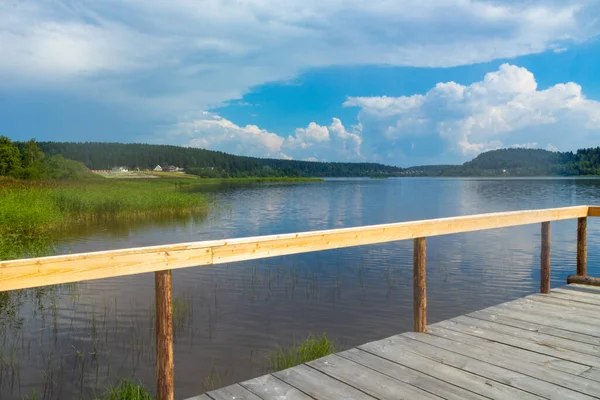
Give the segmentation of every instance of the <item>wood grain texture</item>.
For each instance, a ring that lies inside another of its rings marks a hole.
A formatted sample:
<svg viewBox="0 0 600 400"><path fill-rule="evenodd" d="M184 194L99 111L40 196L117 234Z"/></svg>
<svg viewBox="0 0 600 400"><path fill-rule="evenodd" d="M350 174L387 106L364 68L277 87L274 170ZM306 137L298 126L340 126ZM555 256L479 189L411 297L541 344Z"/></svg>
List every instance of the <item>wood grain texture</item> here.
<svg viewBox="0 0 600 400"><path fill-rule="evenodd" d="M157 390L157 400L174 400L174 372L173 349L172 301L172 283L171 270L155 272L156 319L156 368Z"/></svg>
<svg viewBox="0 0 600 400"><path fill-rule="evenodd" d="M587 276L587 218L583 217L578 218L577 233L577 256L576 260L577 266L577 275L583 277Z"/></svg>
<svg viewBox="0 0 600 400"><path fill-rule="evenodd" d="M235 384L230 386L220 389L213 391L207 393L209 397L215 400L261 400L261 398L238 384Z"/></svg>
<svg viewBox="0 0 600 400"><path fill-rule="evenodd" d="M427 332L427 320L426 316L427 306L426 283L426 238L416 238L414 241L413 266L413 330L416 332Z"/></svg>
<svg viewBox="0 0 600 400"><path fill-rule="evenodd" d="M540 287L540 292L546 294L550 292L550 222L543 222L541 226L541 258L540 256L541 264Z"/></svg>
<svg viewBox="0 0 600 400"><path fill-rule="evenodd" d="M600 288L577 285L569 285L554 290L549 294L535 294L462 316L430 325L427 332L408 332L372 342L292 368L236 385L208 393L213 400L247 398L257 400L254 395L264 400L295 399L388 399L441 398L452 400L490 398L495 399L583 399L600 398L600 325L597 317L600 305L581 301L600 298ZM576 300L556 297L555 290L570 296ZM245 391L239 392L244 387L254 394Z"/></svg>
<svg viewBox="0 0 600 400"><path fill-rule="evenodd" d="M7 261L0 262L0 291L10 290L159 271L163 270L240 261L395 241L457 233L499 228L584 217L588 215L589 206L572 207L484 214L340 229L255 237L197 242L78 254Z"/></svg>
<svg viewBox="0 0 600 400"><path fill-rule="evenodd" d="M240 385L264 400L278 400L282 399L289 400L313 400L311 397L279 379L271 375L264 375L264 376L240 383Z"/></svg>
<svg viewBox="0 0 600 400"><path fill-rule="evenodd" d="M328 375L360 390L378 399L440 399L440 397L384 374L383 374L342 357L335 355L331 355L308 363L308 365Z"/></svg>
<svg viewBox="0 0 600 400"><path fill-rule="evenodd" d="M338 356L346 358L360 364L365 367L372 369L407 383L413 386L423 388L429 392L449 400L453 400L484 399L485 397L427 374L364 351L357 348L354 348L337 354ZM427 370L428 366L422 369ZM421 361L427 362L427 359Z"/></svg>

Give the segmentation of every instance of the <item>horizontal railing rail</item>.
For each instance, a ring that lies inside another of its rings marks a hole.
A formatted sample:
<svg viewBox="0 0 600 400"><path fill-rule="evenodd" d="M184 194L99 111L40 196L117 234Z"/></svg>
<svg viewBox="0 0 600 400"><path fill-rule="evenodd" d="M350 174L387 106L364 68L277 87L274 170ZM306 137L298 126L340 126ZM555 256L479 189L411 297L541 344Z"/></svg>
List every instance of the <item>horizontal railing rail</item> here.
<svg viewBox="0 0 600 400"><path fill-rule="evenodd" d="M171 298L171 270L182 268L234 262L349 247L414 239L413 283L414 317L414 331L426 332L426 237L510 227L538 223L542 223L541 264L541 293L548 293L550 289L550 221L578 219L577 238L577 275L569 277L568 282L600 284L600 280L587 276L586 261L587 217L600 217L600 206L575 206L559 208L492 213L348 228L254 237L216 240L46 257L4 261L0 262L0 291L4 291L145 273L155 272L156 294L157 374L157 399L173 399L172 309Z"/></svg>

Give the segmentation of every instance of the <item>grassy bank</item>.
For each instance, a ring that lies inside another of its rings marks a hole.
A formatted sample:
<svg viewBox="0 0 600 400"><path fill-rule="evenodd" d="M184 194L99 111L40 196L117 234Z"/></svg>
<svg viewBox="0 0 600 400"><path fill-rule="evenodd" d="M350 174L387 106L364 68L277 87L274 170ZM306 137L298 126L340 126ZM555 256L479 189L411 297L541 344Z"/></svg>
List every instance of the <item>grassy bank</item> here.
<svg viewBox="0 0 600 400"><path fill-rule="evenodd" d="M207 212L207 203L203 196L178 190L186 184L181 181L161 179L138 181L94 180L54 182L1 179L0 184L0 259L46 254L49 249L50 239L57 234L78 227L113 220L123 221L168 216L198 215Z"/></svg>

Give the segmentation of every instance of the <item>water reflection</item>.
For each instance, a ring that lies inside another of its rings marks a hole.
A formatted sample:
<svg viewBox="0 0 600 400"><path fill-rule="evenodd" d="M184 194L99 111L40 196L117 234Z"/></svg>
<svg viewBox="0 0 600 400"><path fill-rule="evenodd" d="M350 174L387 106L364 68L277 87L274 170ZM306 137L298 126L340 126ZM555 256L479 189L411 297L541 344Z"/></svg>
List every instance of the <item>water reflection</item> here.
<svg viewBox="0 0 600 400"><path fill-rule="evenodd" d="M193 268L174 271L176 388L178 397L192 396L217 384L227 384L264 373L267 353L277 344L286 345L309 334L325 332L344 346L352 346L406 330L412 326L412 242L406 241L208 267ZM216 206L206 219L161 220L150 223L95 227L77 232L57 246L61 252L83 251L364 225L487 212L596 203L600 190L600 180L550 179L416 179L330 180L320 183L204 186L193 189L210 196ZM25 292L11 305L13 322L3 321L2 343L1 398L18 398L37 389L39 398L88 398L119 377L136 376L149 387L154 388L154 285L152 273L71 285L36 294ZM535 292L539 285L539 258L540 226L534 225L431 238L427 239L429 322L440 320ZM560 285L575 268L575 221L552 222L552 285ZM589 221L589 272L600 276L599 262L600 226L598 221Z"/></svg>

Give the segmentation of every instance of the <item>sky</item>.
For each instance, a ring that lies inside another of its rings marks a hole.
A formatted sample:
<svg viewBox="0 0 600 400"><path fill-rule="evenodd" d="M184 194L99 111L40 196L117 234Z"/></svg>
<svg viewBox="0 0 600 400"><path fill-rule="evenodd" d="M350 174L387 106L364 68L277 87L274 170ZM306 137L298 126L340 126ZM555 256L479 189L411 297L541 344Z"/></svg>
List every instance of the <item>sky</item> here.
<svg viewBox="0 0 600 400"><path fill-rule="evenodd" d="M510 147L542 148L557 152L600 145L600 0L515 0L493 1L457 0L131 0L0 0L0 134L15 140L89 141L168 144L212 149L240 155L305 160L375 162L399 166L462 163L485 151Z"/></svg>

